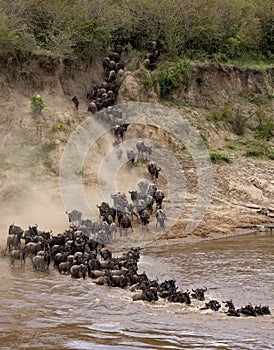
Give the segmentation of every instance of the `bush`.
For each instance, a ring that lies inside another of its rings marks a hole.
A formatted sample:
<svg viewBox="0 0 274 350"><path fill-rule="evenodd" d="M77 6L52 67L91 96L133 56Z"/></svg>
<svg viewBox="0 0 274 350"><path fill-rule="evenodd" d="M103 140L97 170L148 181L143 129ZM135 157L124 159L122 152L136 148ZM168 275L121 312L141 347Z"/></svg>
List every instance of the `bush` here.
<svg viewBox="0 0 274 350"><path fill-rule="evenodd" d="M172 91L182 86L186 92L189 87L191 82L190 79L189 69L190 63L188 60L180 60L175 63L168 62L161 64L157 70L154 75L154 83L158 83L160 87L160 98L164 99L169 97Z"/></svg>
<svg viewBox="0 0 274 350"><path fill-rule="evenodd" d="M273 118L269 116L266 115L262 110L258 110L256 113L257 125L254 131L254 137L258 139L269 141L272 136L273 136L274 126Z"/></svg>
<svg viewBox="0 0 274 350"><path fill-rule="evenodd" d="M207 120L217 123L221 121L228 123L232 126L233 132L238 135L243 135L245 130L246 124L249 117L245 117L239 110L233 111L233 110L229 105L225 105L222 109L215 111L212 112L212 114L207 116Z"/></svg>
<svg viewBox="0 0 274 350"><path fill-rule="evenodd" d="M231 160L229 156L229 155L222 153L221 153L214 151L210 151L209 153L210 157L213 162L223 161L228 163L232 161Z"/></svg>
<svg viewBox="0 0 274 350"><path fill-rule="evenodd" d="M40 114L43 109L44 109L45 105L45 104L41 96L40 95L30 96L31 104L31 108L32 112L36 115Z"/></svg>

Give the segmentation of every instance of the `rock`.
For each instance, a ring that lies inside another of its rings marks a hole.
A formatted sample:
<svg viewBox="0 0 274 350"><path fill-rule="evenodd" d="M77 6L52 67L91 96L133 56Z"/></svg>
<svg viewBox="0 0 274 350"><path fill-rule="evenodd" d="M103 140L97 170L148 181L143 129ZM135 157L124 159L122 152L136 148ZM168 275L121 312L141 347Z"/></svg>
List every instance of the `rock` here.
<svg viewBox="0 0 274 350"><path fill-rule="evenodd" d="M152 84L152 79L150 73L142 70L137 71L132 73L131 72L127 73L120 86L117 98L117 103L119 104L126 103L131 101L140 102L159 103L158 95L155 88Z"/></svg>

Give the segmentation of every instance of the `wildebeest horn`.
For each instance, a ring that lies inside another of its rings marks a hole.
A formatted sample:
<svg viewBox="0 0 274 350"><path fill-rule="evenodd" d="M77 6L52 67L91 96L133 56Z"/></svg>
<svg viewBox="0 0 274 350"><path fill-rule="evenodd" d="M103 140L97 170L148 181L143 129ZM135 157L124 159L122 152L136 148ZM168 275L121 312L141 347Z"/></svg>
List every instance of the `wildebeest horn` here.
<svg viewBox="0 0 274 350"><path fill-rule="evenodd" d="M192 291L195 292L197 291L192 288Z"/></svg>
<svg viewBox="0 0 274 350"><path fill-rule="evenodd" d="M206 291L207 291L207 287L204 287L203 290Z"/></svg>

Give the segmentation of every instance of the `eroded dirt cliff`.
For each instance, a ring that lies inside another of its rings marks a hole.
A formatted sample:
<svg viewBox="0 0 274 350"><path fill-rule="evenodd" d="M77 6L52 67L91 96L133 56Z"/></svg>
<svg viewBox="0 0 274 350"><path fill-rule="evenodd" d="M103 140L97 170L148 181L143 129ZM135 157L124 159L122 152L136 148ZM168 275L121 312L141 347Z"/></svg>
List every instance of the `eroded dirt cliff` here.
<svg viewBox="0 0 274 350"><path fill-rule="evenodd" d="M91 116L87 111L86 93L91 87L104 79L100 61L88 66L83 64L61 63L50 57L40 55L21 62L13 60L2 61L0 80L0 141L1 170L0 183L0 201L1 217L0 228L1 240L5 239L8 225L13 222L24 227L37 223L42 228L56 231L64 229L68 225L60 193L58 178L59 164L67 140L80 123ZM187 118L207 142L207 146L228 153L231 162L221 162L213 163L214 184L212 197L203 220L191 235L206 237L213 234L227 234L239 229L253 228L259 224L272 222L272 213L274 209L274 164L270 159L246 157L240 148L227 147L226 140L235 140L239 138L228 125L218 126L207 117L213 110L228 103L235 109L240 107L250 113L258 108L254 101L268 101L267 109L273 119L273 100L269 102L268 96L273 95L273 69L263 72L249 69L245 70L232 67L223 67L219 65L192 65L191 83L187 92L179 89L172 94L177 106L169 104L170 108L177 110ZM185 228L197 197L197 175L188 155L181 151L172 138L168 146L178 159L185 173L187 194L182 217L164 237L177 238L186 236ZM116 102L123 103L132 101L160 103L156 88L144 89L139 72L126 72ZM30 109L30 96L40 94L47 105L39 117L34 117ZM152 137L148 130L131 127L127 136ZM85 170L82 180L91 187L96 185L96 176ZM80 101L79 110L75 109L71 99L76 94ZM146 167L144 163L135 171L146 176ZM158 133L158 142L166 145L166 137ZM263 207L268 208L267 215L259 214L257 210ZM96 160L93 156L85 166L88 170ZM164 185L165 175L161 173L159 183ZM88 176L95 176L92 182Z"/></svg>

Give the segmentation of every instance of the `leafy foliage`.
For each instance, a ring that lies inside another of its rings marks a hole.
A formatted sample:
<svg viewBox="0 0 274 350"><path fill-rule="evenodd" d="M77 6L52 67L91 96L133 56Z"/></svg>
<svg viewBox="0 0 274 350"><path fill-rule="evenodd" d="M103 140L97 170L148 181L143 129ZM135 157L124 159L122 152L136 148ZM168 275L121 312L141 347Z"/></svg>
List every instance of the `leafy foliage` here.
<svg viewBox="0 0 274 350"><path fill-rule="evenodd" d="M218 162L222 161L225 162L229 162L227 163L231 162L231 160L228 154L223 153L216 151L210 151L209 153L210 157L213 162Z"/></svg>
<svg viewBox="0 0 274 350"><path fill-rule="evenodd" d="M39 95L35 95L30 97L31 103L31 108L32 112L36 115L41 113L45 106L45 104L41 96Z"/></svg>
<svg viewBox="0 0 274 350"><path fill-rule="evenodd" d="M245 130L247 121L251 117L247 117L242 114L239 110L233 110L231 106L227 103L224 107L219 110L213 111L212 114L207 117L207 119L216 123L220 122L221 121L228 123L232 126L233 132L238 135L243 135Z"/></svg>
<svg viewBox="0 0 274 350"><path fill-rule="evenodd" d="M272 136L273 138L274 128L274 124L273 117L267 116L262 110L258 110L256 114L257 124L257 125L254 131L254 135L256 138L264 140L269 141Z"/></svg>
<svg viewBox="0 0 274 350"><path fill-rule="evenodd" d="M128 35L132 49L144 52L148 49L152 40L158 40L162 45L162 52L171 58L208 59L227 60L248 57L264 57L268 59L273 59L274 53L273 4L272 0L205 0L162 0L158 1L142 0L131 1L117 0L48 0L43 2L36 0L22 0L18 1L0 0L0 54L20 50L29 50L42 49L51 51L54 55L72 58L76 56L83 59L91 58L107 47L112 32L122 32Z"/></svg>
<svg viewBox="0 0 274 350"><path fill-rule="evenodd" d="M160 97L165 98L169 97L172 91L180 87L182 87L185 91L188 89L190 82L189 65L190 65L189 61L185 60L180 60L175 63L163 63L159 66L157 71L154 76L154 82L159 84L160 88Z"/></svg>

